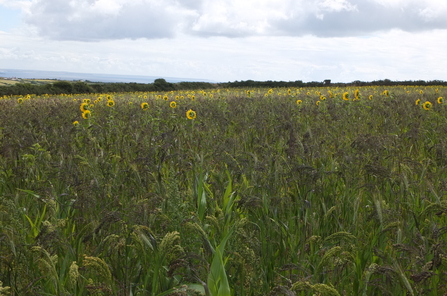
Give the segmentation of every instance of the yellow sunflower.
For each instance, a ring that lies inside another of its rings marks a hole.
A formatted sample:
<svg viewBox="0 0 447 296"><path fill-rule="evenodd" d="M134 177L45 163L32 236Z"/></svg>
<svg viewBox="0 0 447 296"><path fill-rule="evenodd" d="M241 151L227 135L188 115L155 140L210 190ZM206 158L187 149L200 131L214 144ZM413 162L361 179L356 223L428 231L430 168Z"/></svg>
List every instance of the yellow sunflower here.
<svg viewBox="0 0 447 296"><path fill-rule="evenodd" d="M428 101L426 101L426 102L422 104L422 107L426 110L430 110L432 107L432 103Z"/></svg>
<svg viewBox="0 0 447 296"><path fill-rule="evenodd" d="M108 100L107 102L107 106L110 107L111 107L115 106L115 102L112 100Z"/></svg>
<svg viewBox="0 0 447 296"><path fill-rule="evenodd" d="M439 104L443 104L443 97L438 97L437 102Z"/></svg>
<svg viewBox="0 0 447 296"><path fill-rule="evenodd" d="M360 93L359 89L356 89L354 93L354 98L355 96L354 100L360 100Z"/></svg>
<svg viewBox="0 0 447 296"><path fill-rule="evenodd" d="M344 93L343 94L343 100L348 101L349 101L349 94L350 93L346 92Z"/></svg>
<svg viewBox="0 0 447 296"><path fill-rule="evenodd" d="M418 98L415 102L415 105L419 105L421 100L419 99Z"/></svg>
<svg viewBox="0 0 447 296"><path fill-rule="evenodd" d="M143 102L142 104L141 102L141 108L144 110L148 110L149 108L149 104L147 102Z"/></svg>
<svg viewBox="0 0 447 296"><path fill-rule="evenodd" d="M302 100L297 100L296 103L297 105L301 105L302 104Z"/></svg>
<svg viewBox="0 0 447 296"><path fill-rule="evenodd" d="M91 117L91 111L87 110L86 110L82 113L82 117L85 119L87 119Z"/></svg>
<svg viewBox="0 0 447 296"><path fill-rule="evenodd" d="M17 99L17 102L20 104L22 104L24 100L23 99L22 97L21 97Z"/></svg>
<svg viewBox="0 0 447 296"><path fill-rule="evenodd" d="M80 106L80 110L83 112L87 111L89 107L89 104L85 102L83 102Z"/></svg>
<svg viewBox="0 0 447 296"><path fill-rule="evenodd" d="M74 121L73 124L74 126L78 126L79 125L79 121Z"/></svg>
<svg viewBox="0 0 447 296"><path fill-rule="evenodd" d="M175 101L171 101L170 103L170 107L172 108L176 108L177 107L177 103Z"/></svg>
<svg viewBox="0 0 447 296"><path fill-rule="evenodd" d="M188 119L192 119L191 120L196 118L197 115L196 112L191 109L190 109L186 112L186 116Z"/></svg>

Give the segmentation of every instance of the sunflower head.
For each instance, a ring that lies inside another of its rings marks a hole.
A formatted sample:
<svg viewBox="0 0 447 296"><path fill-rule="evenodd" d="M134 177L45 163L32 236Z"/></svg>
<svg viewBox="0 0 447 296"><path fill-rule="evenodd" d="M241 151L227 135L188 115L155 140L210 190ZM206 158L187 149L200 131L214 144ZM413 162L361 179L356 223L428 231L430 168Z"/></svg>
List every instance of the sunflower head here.
<svg viewBox="0 0 447 296"><path fill-rule="evenodd" d="M79 121L74 121L73 124L74 126L78 126L79 125Z"/></svg>
<svg viewBox="0 0 447 296"><path fill-rule="evenodd" d="M171 108L176 108L177 107L177 103L175 101L171 101L169 105L170 105Z"/></svg>
<svg viewBox="0 0 447 296"><path fill-rule="evenodd" d="M17 99L17 102L20 104L22 104L24 101L25 100L21 97Z"/></svg>
<svg viewBox="0 0 447 296"><path fill-rule="evenodd" d="M87 111L89 108L89 104L85 102L83 102L80 106L80 110L83 112Z"/></svg>
<svg viewBox="0 0 447 296"><path fill-rule="evenodd" d="M144 110L148 110L149 108L149 104L147 102L143 102L142 104L141 102L141 108Z"/></svg>
<svg viewBox="0 0 447 296"><path fill-rule="evenodd" d="M87 98L88 99L83 99L83 103L90 104L91 100Z"/></svg>
<svg viewBox="0 0 447 296"><path fill-rule="evenodd" d="M437 102L439 104L443 104L443 99L444 101L443 97L438 97Z"/></svg>
<svg viewBox="0 0 447 296"><path fill-rule="evenodd" d="M350 93L346 92L344 93L343 94L343 100L348 101L349 101L349 94Z"/></svg>
<svg viewBox="0 0 447 296"><path fill-rule="evenodd" d="M186 116L188 119L192 119L191 120L196 118L197 115L196 112L191 109L190 109L186 112Z"/></svg>
<svg viewBox="0 0 447 296"><path fill-rule="evenodd" d="M421 100L419 99L418 98L415 102L415 105L419 105Z"/></svg>
<svg viewBox="0 0 447 296"><path fill-rule="evenodd" d="M297 105L301 105L302 104L302 100L297 100L296 103Z"/></svg>
<svg viewBox="0 0 447 296"><path fill-rule="evenodd" d="M427 101L423 103L422 106L425 110L430 110L432 107L432 103L428 101Z"/></svg>
<svg viewBox="0 0 447 296"><path fill-rule="evenodd" d="M85 119L87 119L91 117L91 112L90 110L86 110L82 113L82 117Z"/></svg>
<svg viewBox="0 0 447 296"><path fill-rule="evenodd" d="M110 107L111 107L115 106L115 102L112 100L108 100L107 102L107 106Z"/></svg>

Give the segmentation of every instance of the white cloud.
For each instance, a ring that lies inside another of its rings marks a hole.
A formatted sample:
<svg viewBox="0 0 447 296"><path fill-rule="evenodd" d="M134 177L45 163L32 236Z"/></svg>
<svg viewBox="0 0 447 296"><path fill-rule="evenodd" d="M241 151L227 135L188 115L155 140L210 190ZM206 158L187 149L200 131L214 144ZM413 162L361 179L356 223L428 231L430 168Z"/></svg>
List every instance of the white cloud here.
<svg viewBox="0 0 447 296"><path fill-rule="evenodd" d="M25 22L35 27L40 35L54 40L78 40L91 41L108 39L173 38L180 33L209 37L214 36L240 37L249 36L295 36L312 35L325 37L366 35L371 32L391 30L396 28L408 31L417 31L447 28L447 2L443 0L292 0L160 0L72 0L68 1L52 0L36 0L24 1L0 0L5 5L15 5L22 8L26 14Z"/></svg>
<svg viewBox="0 0 447 296"><path fill-rule="evenodd" d="M158 38L173 37L178 29L191 19L194 14L190 9L180 5L174 0L166 0L162 1L150 0L131 1L115 0L73 0L69 1L51 0L34 0L27 12L26 23L36 27L40 35L59 40L78 40L91 41L107 39L142 38Z"/></svg>
<svg viewBox="0 0 447 296"><path fill-rule="evenodd" d="M186 77L208 79L216 81L253 80L288 80L321 81L328 78L334 81L348 82L356 80L368 81L388 78L394 80L446 80L445 73L447 67L446 38L447 30L437 30L430 32L410 33L399 30L393 30L387 33L378 33L368 38L349 37L337 38L321 38L313 36L295 37L262 36L242 38L212 37L204 38L181 35L174 39L109 40L100 42L88 43L77 41L50 41L40 38L24 38L0 33L0 64L5 68L14 68L92 73L143 75L166 77ZM32 43L32 47L25 46Z"/></svg>

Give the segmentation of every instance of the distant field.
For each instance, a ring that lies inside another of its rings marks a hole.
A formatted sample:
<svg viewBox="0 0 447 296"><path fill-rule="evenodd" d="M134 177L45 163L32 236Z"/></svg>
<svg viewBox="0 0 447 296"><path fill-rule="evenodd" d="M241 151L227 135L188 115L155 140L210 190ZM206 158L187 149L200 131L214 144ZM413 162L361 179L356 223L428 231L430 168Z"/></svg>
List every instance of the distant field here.
<svg viewBox="0 0 447 296"><path fill-rule="evenodd" d="M15 80L3 78L0 78L0 86L4 86L13 85L17 83L27 83L39 85L44 84L53 83L59 80L41 79L19 79Z"/></svg>
<svg viewBox="0 0 447 296"><path fill-rule="evenodd" d="M447 124L446 87L415 87L344 87L219 89L195 91L145 92L0 97L0 271L0 295L139 295L176 296L199 295L222 296L277 295L303 296L386 295L447 295Z"/></svg>

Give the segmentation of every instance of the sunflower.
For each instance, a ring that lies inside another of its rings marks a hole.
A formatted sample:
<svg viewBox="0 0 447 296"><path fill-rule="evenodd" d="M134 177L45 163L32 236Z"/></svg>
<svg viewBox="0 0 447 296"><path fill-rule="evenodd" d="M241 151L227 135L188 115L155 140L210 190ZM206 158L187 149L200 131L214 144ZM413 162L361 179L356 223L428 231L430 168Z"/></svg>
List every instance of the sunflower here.
<svg viewBox="0 0 447 296"><path fill-rule="evenodd" d="M439 97L437 100L438 105L439 104L443 104L443 97Z"/></svg>
<svg viewBox="0 0 447 296"><path fill-rule="evenodd" d="M344 93L343 94L343 100L348 101L349 101L349 94L350 93L346 92Z"/></svg>
<svg viewBox="0 0 447 296"><path fill-rule="evenodd" d="M82 113L82 117L85 119L87 119L91 117L91 111L87 110L86 110Z"/></svg>
<svg viewBox="0 0 447 296"><path fill-rule="evenodd" d="M321 101L317 100L319 101L316 101L316 104L318 107Z"/></svg>
<svg viewBox="0 0 447 296"><path fill-rule="evenodd" d="M79 125L79 121L74 121L73 124L74 126L78 126Z"/></svg>
<svg viewBox="0 0 447 296"><path fill-rule="evenodd" d="M80 106L80 110L83 112L87 111L89 107L89 104L85 102L83 102Z"/></svg>
<svg viewBox="0 0 447 296"><path fill-rule="evenodd" d="M428 101L426 101L426 102L422 104L422 107L426 110L430 110L432 106L432 103Z"/></svg>
<svg viewBox="0 0 447 296"><path fill-rule="evenodd" d="M89 99L83 99L83 103L90 104L91 100Z"/></svg>
<svg viewBox="0 0 447 296"><path fill-rule="evenodd" d="M383 95L388 97L389 95L389 91L388 90L384 90L382 94Z"/></svg>
<svg viewBox="0 0 447 296"><path fill-rule="evenodd" d="M177 107L177 103L175 101L171 101L169 105L171 108L176 108Z"/></svg>
<svg viewBox="0 0 447 296"><path fill-rule="evenodd" d="M320 100L322 101L326 100L326 97L322 95L320 95Z"/></svg>
<svg viewBox="0 0 447 296"><path fill-rule="evenodd" d="M302 100L297 100L296 103L297 105L301 105L302 104Z"/></svg>
<svg viewBox="0 0 447 296"><path fill-rule="evenodd" d="M142 104L140 105L143 110L148 110L149 108L149 104L146 102L142 102L144 103L140 103Z"/></svg>
<svg viewBox="0 0 447 296"><path fill-rule="evenodd" d="M186 112L186 116L188 119L192 119L191 120L196 118L197 115L196 112L191 109L190 109Z"/></svg>
<svg viewBox="0 0 447 296"><path fill-rule="evenodd" d="M162 98L166 101L168 100L168 96L166 95Z"/></svg>
<svg viewBox="0 0 447 296"><path fill-rule="evenodd" d="M23 99L22 97L21 97L17 99L17 102L20 104L22 104L24 100Z"/></svg>
<svg viewBox="0 0 447 296"><path fill-rule="evenodd" d="M360 100L360 93L359 89L356 89L354 93L354 98L355 96L354 100Z"/></svg>
<svg viewBox="0 0 447 296"><path fill-rule="evenodd" d="M110 107L111 107L115 106L115 102L112 100L108 100L107 102L107 106Z"/></svg>
<svg viewBox="0 0 447 296"><path fill-rule="evenodd" d="M368 99L371 100L373 99L373 95L369 95Z"/></svg>
<svg viewBox="0 0 447 296"><path fill-rule="evenodd" d="M421 100L419 99L418 98L415 102L415 105L419 105Z"/></svg>

